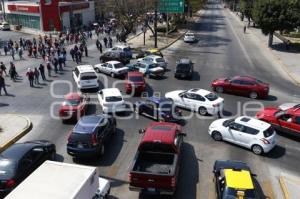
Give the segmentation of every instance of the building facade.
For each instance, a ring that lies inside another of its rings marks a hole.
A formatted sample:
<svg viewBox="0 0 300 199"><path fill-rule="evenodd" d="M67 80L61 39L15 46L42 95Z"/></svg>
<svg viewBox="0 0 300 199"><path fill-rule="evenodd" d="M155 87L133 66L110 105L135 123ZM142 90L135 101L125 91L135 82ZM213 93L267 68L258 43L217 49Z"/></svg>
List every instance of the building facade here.
<svg viewBox="0 0 300 199"><path fill-rule="evenodd" d="M87 25L95 21L95 14L94 1L74 0L70 1L54 0L39 0L35 1L11 1L5 2L5 12L6 20L12 25L16 25L24 29L31 29L40 32L62 31L68 29L72 27L80 27L83 25Z"/></svg>

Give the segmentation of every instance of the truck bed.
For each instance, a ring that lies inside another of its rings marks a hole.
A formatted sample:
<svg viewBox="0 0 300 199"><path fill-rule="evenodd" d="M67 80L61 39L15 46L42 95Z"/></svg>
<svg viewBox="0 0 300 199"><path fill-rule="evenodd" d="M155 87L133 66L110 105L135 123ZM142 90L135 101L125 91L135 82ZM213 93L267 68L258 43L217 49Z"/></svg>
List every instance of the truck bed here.
<svg viewBox="0 0 300 199"><path fill-rule="evenodd" d="M170 175L174 173L175 165L175 155L171 153L166 153L146 152L141 152L143 153L139 153L138 158L137 158L132 170L134 172L139 172L155 174L162 175Z"/></svg>

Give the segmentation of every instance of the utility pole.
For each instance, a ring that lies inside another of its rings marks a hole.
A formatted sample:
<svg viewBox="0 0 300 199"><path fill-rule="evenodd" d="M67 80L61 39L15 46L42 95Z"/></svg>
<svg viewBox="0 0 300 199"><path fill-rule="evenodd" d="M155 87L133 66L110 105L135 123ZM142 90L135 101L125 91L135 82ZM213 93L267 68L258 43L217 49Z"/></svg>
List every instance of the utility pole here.
<svg viewBox="0 0 300 199"><path fill-rule="evenodd" d="M4 19L6 18L5 15L5 9L4 0L2 0L2 5L3 17L3 21L7 21Z"/></svg>
<svg viewBox="0 0 300 199"><path fill-rule="evenodd" d="M157 21L158 7L158 0L155 0L155 9L154 24L154 48L157 48Z"/></svg>

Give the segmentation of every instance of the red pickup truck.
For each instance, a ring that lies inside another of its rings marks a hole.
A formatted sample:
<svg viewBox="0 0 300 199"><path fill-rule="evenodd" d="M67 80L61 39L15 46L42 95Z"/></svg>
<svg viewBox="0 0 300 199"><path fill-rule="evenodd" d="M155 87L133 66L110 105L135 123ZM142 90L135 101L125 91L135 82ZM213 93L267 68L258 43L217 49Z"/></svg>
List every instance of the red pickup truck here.
<svg viewBox="0 0 300 199"><path fill-rule="evenodd" d="M144 133L133 162L130 169L129 178L129 189L132 191L137 191L146 194L169 195L173 195L175 191L178 177L182 152L181 152L184 134L180 125L164 122L152 122L146 129L140 130L140 133Z"/></svg>

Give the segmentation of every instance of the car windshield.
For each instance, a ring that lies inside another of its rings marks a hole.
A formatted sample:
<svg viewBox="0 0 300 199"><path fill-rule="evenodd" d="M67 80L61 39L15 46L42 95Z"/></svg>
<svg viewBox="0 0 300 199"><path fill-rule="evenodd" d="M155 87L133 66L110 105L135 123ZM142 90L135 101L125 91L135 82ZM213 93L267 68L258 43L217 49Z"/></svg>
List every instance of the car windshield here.
<svg viewBox="0 0 300 199"><path fill-rule="evenodd" d="M124 67L125 66L121 63L118 63L114 65L114 68L117 69Z"/></svg>
<svg viewBox="0 0 300 199"><path fill-rule="evenodd" d="M214 93L210 93L204 96L210 101L214 101L218 99L218 96Z"/></svg>
<svg viewBox="0 0 300 199"><path fill-rule="evenodd" d="M223 197L221 198L226 199L236 199L238 195L238 192L239 190L227 187L224 191L223 193ZM242 191L244 195L243 199L254 199L256 198L254 189L250 189L246 190L242 190Z"/></svg>
<svg viewBox="0 0 300 199"><path fill-rule="evenodd" d="M106 102L115 102L122 101L122 97L120 96L109 96L111 97L107 97L105 98Z"/></svg>
<svg viewBox="0 0 300 199"><path fill-rule="evenodd" d="M187 33L186 36L194 36L194 34L192 33Z"/></svg>
<svg viewBox="0 0 300 199"><path fill-rule="evenodd" d="M274 134L274 130L273 127L270 126L268 129L263 132L265 138L272 136Z"/></svg>
<svg viewBox="0 0 300 199"><path fill-rule="evenodd" d="M177 66L177 70L182 71L189 71L190 69L190 65L188 64L178 64Z"/></svg>
<svg viewBox="0 0 300 199"><path fill-rule="evenodd" d="M173 105L174 104L170 101L165 101L167 102L163 102L160 106L160 110L165 111L163 112L168 112L172 111Z"/></svg>
<svg viewBox="0 0 300 199"><path fill-rule="evenodd" d="M132 82L143 82L144 81L143 77L139 76L129 76L128 80Z"/></svg>
<svg viewBox="0 0 300 199"><path fill-rule="evenodd" d="M126 52L127 52L131 51L129 47L122 49Z"/></svg>
<svg viewBox="0 0 300 199"><path fill-rule="evenodd" d="M158 66L155 64L150 64L149 67L149 69L156 68Z"/></svg>
<svg viewBox="0 0 300 199"><path fill-rule="evenodd" d="M92 73L83 73L81 77L81 80L88 80L97 79L97 77L94 73L90 72Z"/></svg>
<svg viewBox="0 0 300 199"><path fill-rule="evenodd" d="M278 118L286 113L284 112L286 111L280 110L276 112L274 116L277 118Z"/></svg>
<svg viewBox="0 0 300 199"><path fill-rule="evenodd" d="M225 120L223 123L224 128L225 127L229 126L233 121L234 123L234 119L227 119L229 120Z"/></svg>
<svg viewBox="0 0 300 199"><path fill-rule="evenodd" d="M80 100L72 99L67 99L69 100L65 100L62 105L65 106L78 106L80 102Z"/></svg>
<svg viewBox="0 0 300 199"><path fill-rule="evenodd" d="M13 177L14 177L15 172L16 168L16 164L17 165L15 161L10 160L6 159L2 159L1 157L0 162L0 180L9 179Z"/></svg>
<svg viewBox="0 0 300 199"><path fill-rule="evenodd" d="M156 61L159 62L164 62L166 61L162 58L157 58Z"/></svg>
<svg viewBox="0 0 300 199"><path fill-rule="evenodd" d="M256 82L260 84L266 84L266 83L258 79L256 79Z"/></svg>

